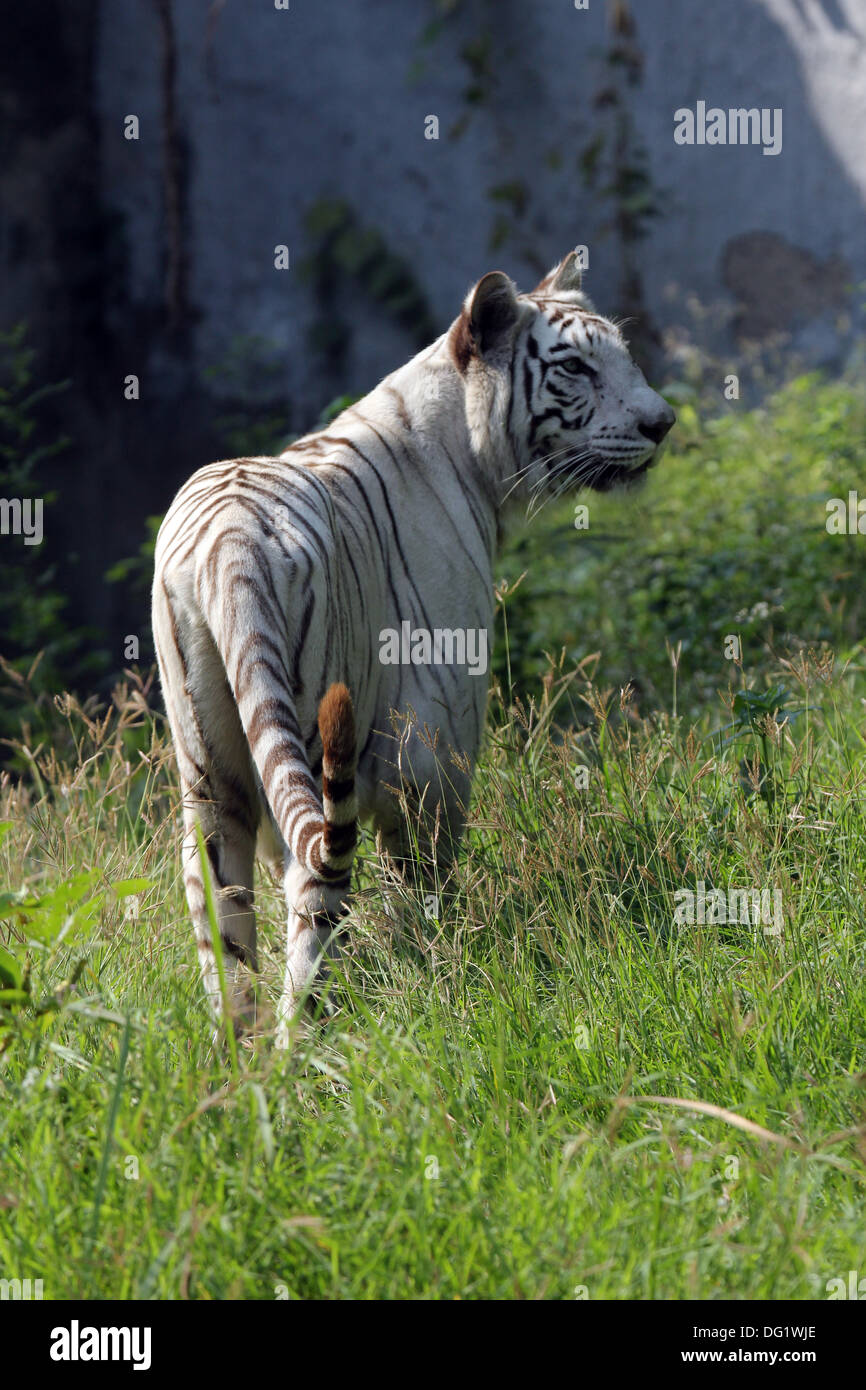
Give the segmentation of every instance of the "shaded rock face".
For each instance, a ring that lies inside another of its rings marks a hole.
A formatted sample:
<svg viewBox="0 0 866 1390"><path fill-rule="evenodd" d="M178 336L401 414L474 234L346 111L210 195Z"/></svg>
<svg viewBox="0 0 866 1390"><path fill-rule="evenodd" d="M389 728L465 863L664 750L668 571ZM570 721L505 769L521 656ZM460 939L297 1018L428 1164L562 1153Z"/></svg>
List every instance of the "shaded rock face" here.
<svg viewBox="0 0 866 1390"><path fill-rule="evenodd" d="M17 6L0 49L0 328L28 318L39 381L71 378L71 388L46 406L52 435L68 434L73 446L46 470L44 489L57 488L63 504L46 513L46 544L74 601L75 615L119 635L130 630L128 603L104 578L107 567L139 546L145 516L162 512L180 482L202 463L237 450L220 422L239 415L266 435L271 417L296 434L314 426L322 405L340 393L360 394L417 350L420 327L446 328L468 288L486 269L503 268L525 289L576 243L589 247L587 289L602 311L677 326L689 296L709 306L723 296L737 307L733 333L720 348L785 332L809 363L840 361L844 313L856 323L857 285L866 279L864 101L866 97L866 7L849 0L737 0L734 6L696 5L694 0L591 0L590 6L462 3L451 7L366 0L339 7L299 0L289 8L187 0L44 2ZM674 111L698 104L782 110L785 139L774 159L753 147L677 146ZM621 94L632 131L617 154L611 89ZM644 197L658 210L623 254L623 225L640 222ZM310 210L330 205L337 219L327 236L310 232ZM617 39L635 48L628 81L609 60ZM140 378L138 400L123 398L127 375ZM130 112L141 122L137 141L123 138ZM290 269L275 267L275 247L285 244Z"/></svg>
<svg viewBox="0 0 866 1390"><path fill-rule="evenodd" d="M0 325L5 328L22 317L29 321L32 339L52 364L62 368L75 337L91 352L102 329L102 287L107 278L108 262L97 146L100 117L94 100L97 0L82 0L74 12L60 0L46 0L45 5L13 7L5 23L4 41L0 49Z"/></svg>
<svg viewBox="0 0 866 1390"><path fill-rule="evenodd" d="M813 319L823 318L832 310L842 310L849 300L852 283L852 270L841 256L833 255L823 261L807 248L793 244L777 233L755 230L733 237L724 248L721 265L723 282L735 300L734 326L738 337L759 342L779 333L789 333Z"/></svg>

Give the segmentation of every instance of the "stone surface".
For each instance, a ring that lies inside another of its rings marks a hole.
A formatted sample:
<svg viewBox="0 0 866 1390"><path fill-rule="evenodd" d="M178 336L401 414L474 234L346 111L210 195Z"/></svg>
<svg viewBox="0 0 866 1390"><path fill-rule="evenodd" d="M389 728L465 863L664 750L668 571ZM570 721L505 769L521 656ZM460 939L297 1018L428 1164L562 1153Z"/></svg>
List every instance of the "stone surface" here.
<svg viewBox="0 0 866 1390"><path fill-rule="evenodd" d="M285 358L285 389L303 415L322 402L322 374L305 347L315 307L297 268L307 251L303 214L315 199L330 193L347 200L412 265L442 326L452 317L466 288L483 270L499 263L527 287L536 273L577 241L591 246L590 289L602 307L617 296L619 259L616 241L604 231L613 209L582 188L577 159L600 125L592 97L608 79L602 56L611 39L602 0L579 12L567 3L461 4L431 44L420 41L434 5L397 6L390 0L293 0L289 12L263 5L175 3L179 115L188 154L189 295L197 317L192 345L197 364L214 363L237 333L261 334ZM827 27L811 35L797 5L781 0L737 0L723 6L697 6L690 0L657 0L634 7L644 78L629 94L636 132L648 153L652 184L665 192L665 211L643 248L645 294L650 312L664 320L663 285L672 280L709 301L723 291L733 243L742 280L743 237L769 233L820 265L831 259L834 294L843 261L857 279L866 272L863 106L866 89L866 6L826 4ZM137 299L158 300L163 258L158 46L150 6L104 6L100 26L99 103L105 138L104 192L126 223L130 294ZM775 158L754 147L678 147L673 142L674 110L702 100L710 105L782 108L784 148ZM360 293L345 388L363 391L413 345ZM508 182L524 184L527 201L503 247L490 250L491 231L502 206L489 191ZM491 38L481 101L468 107L463 96L474 75L460 53L487 30ZM118 112L140 111L144 135L136 147L120 141ZM273 246L289 245L293 270L273 271ZM440 141L424 140L424 118L439 116ZM455 140L447 132L469 112L468 128Z"/></svg>
<svg viewBox="0 0 866 1390"><path fill-rule="evenodd" d="M27 316L42 378L70 377L73 388L47 407L74 445L45 478L69 504L45 516L52 556L81 613L118 633L129 631L122 593L103 583L106 566L138 548L146 515L163 511L181 478L228 448L219 419L246 400L251 419L282 412L297 433L313 425L323 404L341 392L362 393L417 348L410 294L395 313L380 253L401 258L435 328L445 328L473 280L499 266L526 288L573 244L589 245L588 289L602 310L629 314L638 290L654 329L684 323L689 296L709 306L702 329L733 363L744 339L787 332L804 360L833 365L852 354L866 277L866 3L862 0L643 1L630 5L637 32L620 37L639 82L608 62L614 17L628 30L624 0L577 10L569 0L456 0L449 6L429 0L292 0L287 12L264 0L154 0L144 4L47 0L40 8L18 7L0 54L0 213L1 327ZM614 227L623 207L602 196L610 166L588 188L582 170L599 134L610 140L618 95L623 96L661 213L626 260ZM773 158L758 147L675 145L674 112L701 102L720 107L782 108L784 148ZM337 199L352 221L336 262L344 265L368 238L378 239L378 262L359 274L328 268L305 280L301 265L316 247L305 226L310 210L322 198ZM141 401L123 402L125 374L140 376ZM123 139L124 116L139 116L140 140ZM277 244L290 247L290 270L273 269ZM439 117L439 141L423 138L429 115Z"/></svg>

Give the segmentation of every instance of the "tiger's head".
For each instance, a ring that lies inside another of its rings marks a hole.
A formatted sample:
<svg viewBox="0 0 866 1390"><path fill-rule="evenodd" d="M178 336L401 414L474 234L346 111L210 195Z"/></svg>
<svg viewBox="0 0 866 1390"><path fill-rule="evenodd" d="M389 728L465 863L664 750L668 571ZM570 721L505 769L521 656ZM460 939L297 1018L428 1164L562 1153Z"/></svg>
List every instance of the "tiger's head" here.
<svg viewBox="0 0 866 1390"><path fill-rule="evenodd" d="M467 296L462 313L450 331L450 353L464 381L467 421L475 450L504 483L517 477L508 490L514 495L559 494L586 486L601 491L636 482L657 459L660 445L677 417L665 400L648 385L615 324L599 315L582 291L578 252L572 252L528 294L518 294L511 280L498 270L485 275Z"/></svg>

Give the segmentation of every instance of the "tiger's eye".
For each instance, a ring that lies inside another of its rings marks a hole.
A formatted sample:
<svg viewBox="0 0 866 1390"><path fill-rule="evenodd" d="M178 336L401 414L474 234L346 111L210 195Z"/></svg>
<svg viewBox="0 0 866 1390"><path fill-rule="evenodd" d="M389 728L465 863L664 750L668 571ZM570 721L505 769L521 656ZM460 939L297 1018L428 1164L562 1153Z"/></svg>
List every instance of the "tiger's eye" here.
<svg viewBox="0 0 866 1390"><path fill-rule="evenodd" d="M591 377L596 375L595 370L578 357L573 357L566 359L559 364L563 369L570 374L577 375L586 375Z"/></svg>

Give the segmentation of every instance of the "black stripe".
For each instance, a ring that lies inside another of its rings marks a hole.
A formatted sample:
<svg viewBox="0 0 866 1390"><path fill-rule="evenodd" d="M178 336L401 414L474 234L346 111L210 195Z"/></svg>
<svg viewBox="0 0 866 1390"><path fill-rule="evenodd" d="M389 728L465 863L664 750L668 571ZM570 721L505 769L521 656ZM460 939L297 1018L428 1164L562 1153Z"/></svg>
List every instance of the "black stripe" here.
<svg viewBox="0 0 866 1390"><path fill-rule="evenodd" d="M325 857L342 855L355 847L357 840L357 824L354 820L345 825L335 825L330 822L325 822L323 839L324 837Z"/></svg>
<svg viewBox="0 0 866 1390"><path fill-rule="evenodd" d="M338 803L351 796L355 788L355 777L351 776L347 778L337 779L323 778L323 793L332 803Z"/></svg>
<svg viewBox="0 0 866 1390"><path fill-rule="evenodd" d="M221 929L220 936L224 949L235 959L246 966L257 969L257 965L253 954L248 947L229 936L225 930Z"/></svg>

